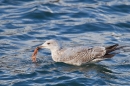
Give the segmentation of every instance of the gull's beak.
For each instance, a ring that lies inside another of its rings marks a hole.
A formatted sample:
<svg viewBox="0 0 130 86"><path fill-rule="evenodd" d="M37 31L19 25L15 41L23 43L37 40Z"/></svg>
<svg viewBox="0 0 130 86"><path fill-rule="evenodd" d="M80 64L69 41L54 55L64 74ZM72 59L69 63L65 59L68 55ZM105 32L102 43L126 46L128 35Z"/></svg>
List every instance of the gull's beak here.
<svg viewBox="0 0 130 86"><path fill-rule="evenodd" d="M44 46L39 46L36 48L40 49L45 47Z"/></svg>
<svg viewBox="0 0 130 86"><path fill-rule="evenodd" d="M38 49L45 48L45 44L43 44L37 47Z"/></svg>

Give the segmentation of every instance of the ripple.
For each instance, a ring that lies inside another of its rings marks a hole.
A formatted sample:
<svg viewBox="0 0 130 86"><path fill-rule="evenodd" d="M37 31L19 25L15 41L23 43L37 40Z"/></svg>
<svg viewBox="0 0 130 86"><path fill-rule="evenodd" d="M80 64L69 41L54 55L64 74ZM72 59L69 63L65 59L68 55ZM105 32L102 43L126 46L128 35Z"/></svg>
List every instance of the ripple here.
<svg viewBox="0 0 130 86"><path fill-rule="evenodd" d="M130 58L129 60L130 50L129 44L130 38L129 34L130 30L130 15L129 17L130 9L130 0L99 0L101 1L93 0L49 0L40 0L42 1L36 0L1 0L0 3L0 47L0 86L20 86L18 85L26 86L65 86L72 85L76 86L97 85L125 85L129 86L130 84L128 83L130 79L129 73L130 69L129 66ZM38 62L36 63L32 63L31 58L32 53L36 46L41 44L47 39L56 39L60 40L63 44L63 46L74 46L81 45L92 46L96 46L105 45L105 46L117 43L121 46L126 46L118 52L121 52L117 54L111 59L109 59L96 64L90 64L84 65L79 67L62 63L57 63L52 60L51 56L50 51L43 50L39 51L38 56L37 54Z"/></svg>

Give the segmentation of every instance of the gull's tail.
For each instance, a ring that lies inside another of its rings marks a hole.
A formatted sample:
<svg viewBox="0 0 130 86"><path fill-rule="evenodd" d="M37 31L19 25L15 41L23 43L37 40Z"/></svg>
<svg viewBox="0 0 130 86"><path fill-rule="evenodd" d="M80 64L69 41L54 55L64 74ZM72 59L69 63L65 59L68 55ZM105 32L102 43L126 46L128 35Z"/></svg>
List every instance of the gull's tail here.
<svg viewBox="0 0 130 86"><path fill-rule="evenodd" d="M111 54L111 52L117 50L118 48L117 49L118 44L117 44L110 46L106 47L106 54L102 57L105 58L111 58L116 54Z"/></svg>
<svg viewBox="0 0 130 86"><path fill-rule="evenodd" d="M116 47L120 45L116 44L111 46L106 47L106 54L111 53L111 52L116 50L118 48Z"/></svg>

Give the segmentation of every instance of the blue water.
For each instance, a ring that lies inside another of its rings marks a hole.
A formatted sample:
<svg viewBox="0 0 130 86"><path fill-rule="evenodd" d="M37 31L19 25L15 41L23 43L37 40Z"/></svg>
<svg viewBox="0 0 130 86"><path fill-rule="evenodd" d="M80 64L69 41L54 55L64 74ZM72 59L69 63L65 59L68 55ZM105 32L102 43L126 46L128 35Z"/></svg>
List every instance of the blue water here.
<svg viewBox="0 0 130 86"><path fill-rule="evenodd" d="M0 0L0 86L90 86L98 86L102 85L113 86L130 86L130 44L129 46L130 40L130 0ZM76 46L80 45L93 46L105 46L117 43L121 46L126 46L126 47L118 51L116 55L111 59L106 60L101 62L97 64L89 64L79 67L62 63L57 63L52 60L49 50L40 50L37 56L38 58L38 63L32 63L31 58L33 51L37 46L41 44L47 40L52 38L60 40L64 46Z"/></svg>

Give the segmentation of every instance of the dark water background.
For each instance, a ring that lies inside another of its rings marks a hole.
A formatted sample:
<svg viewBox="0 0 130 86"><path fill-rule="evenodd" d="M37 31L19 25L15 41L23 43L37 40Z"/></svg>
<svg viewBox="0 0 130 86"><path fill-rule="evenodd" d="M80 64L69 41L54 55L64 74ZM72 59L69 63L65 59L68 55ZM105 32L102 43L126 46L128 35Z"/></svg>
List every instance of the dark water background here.
<svg viewBox="0 0 130 86"><path fill-rule="evenodd" d="M130 40L130 0L56 0L58 1L52 0L0 0L0 86L89 86L87 85L94 86L106 85L111 86L130 86L130 46L129 48ZM30 58L32 54L35 47L41 44L46 40L53 38L60 40L65 46L87 45L85 46L108 45L117 43L121 46L128 46L118 51L120 52L111 59L103 61L97 64L90 64L79 67L65 64L63 63L55 63L51 58L49 50L43 50L39 51L38 56L38 60L37 64L33 63Z"/></svg>

